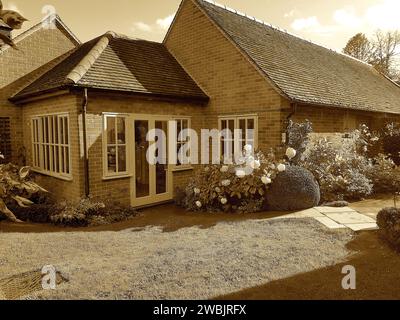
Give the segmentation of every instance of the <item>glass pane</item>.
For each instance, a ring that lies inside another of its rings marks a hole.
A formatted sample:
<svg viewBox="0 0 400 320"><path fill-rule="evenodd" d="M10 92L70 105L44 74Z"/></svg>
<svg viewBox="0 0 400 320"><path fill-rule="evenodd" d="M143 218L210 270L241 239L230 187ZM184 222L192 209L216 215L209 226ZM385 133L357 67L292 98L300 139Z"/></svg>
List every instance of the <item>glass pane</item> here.
<svg viewBox="0 0 400 320"><path fill-rule="evenodd" d="M54 163L55 161L55 170L58 174L60 172L59 163L59 146L55 146Z"/></svg>
<svg viewBox="0 0 400 320"><path fill-rule="evenodd" d="M232 136L235 128L235 121L233 120L229 120L229 129L231 130L232 134Z"/></svg>
<svg viewBox="0 0 400 320"><path fill-rule="evenodd" d="M146 136L149 130L149 125L148 121L135 120L134 124L135 136L135 170L136 192L136 198L146 197L150 195L149 181L149 177L150 167L146 156L149 145L146 139Z"/></svg>
<svg viewBox="0 0 400 320"><path fill-rule="evenodd" d="M48 119L46 116L43 120L44 124L43 130L44 136L44 143L48 143L49 142L48 131Z"/></svg>
<svg viewBox="0 0 400 320"><path fill-rule="evenodd" d="M107 124L107 144L114 144L116 143L115 138L115 121L116 121L114 117L108 117L106 118Z"/></svg>
<svg viewBox="0 0 400 320"><path fill-rule="evenodd" d="M64 130L63 119L61 118L59 118L60 135L60 144L64 144Z"/></svg>
<svg viewBox="0 0 400 320"><path fill-rule="evenodd" d="M49 145L47 145L45 146L46 152L46 170L48 170L49 172L50 168L50 154Z"/></svg>
<svg viewBox="0 0 400 320"><path fill-rule="evenodd" d="M254 119L248 119L247 124L247 129L255 129L255 123Z"/></svg>
<svg viewBox="0 0 400 320"><path fill-rule="evenodd" d="M108 147L107 150L108 171L110 173L115 173L117 172L116 163L116 147L114 146L112 147Z"/></svg>
<svg viewBox="0 0 400 320"><path fill-rule="evenodd" d="M182 130L182 122L181 120L177 120L177 138L178 140L176 141L180 141L179 137Z"/></svg>
<svg viewBox="0 0 400 320"><path fill-rule="evenodd" d="M118 140L118 144L125 144L126 138L126 137L125 118L118 117L117 120L117 129L118 131L117 136Z"/></svg>
<svg viewBox="0 0 400 320"><path fill-rule="evenodd" d="M60 167L60 171L61 173L65 173L66 170L65 169L64 152L65 153L64 151L65 147L61 147L60 150L60 160L61 164Z"/></svg>
<svg viewBox="0 0 400 320"><path fill-rule="evenodd" d="M227 121L225 120L221 120L221 130L223 130L227 128Z"/></svg>
<svg viewBox="0 0 400 320"><path fill-rule="evenodd" d="M158 151L158 156L160 160L156 165L156 194L162 194L167 192L167 172L168 168L167 164L168 160L167 155L167 147L168 149L167 141L163 140L165 141L157 142L160 144L160 148ZM166 137L168 136L168 121L155 121L155 128L164 132ZM178 142L178 147L181 146Z"/></svg>
<svg viewBox="0 0 400 320"><path fill-rule="evenodd" d="M69 148L67 147L65 148L66 152L66 173L68 174L70 173L70 169L69 154Z"/></svg>
<svg viewBox="0 0 400 320"><path fill-rule="evenodd" d="M55 118L54 125L55 139L55 143L58 144L59 142L59 134L58 129L59 125L58 127L58 122L57 118Z"/></svg>
<svg viewBox="0 0 400 320"><path fill-rule="evenodd" d="M64 138L65 144L69 144L69 132L68 123L68 119L66 116L64 119L64 124L65 128L64 129L65 133L65 137Z"/></svg>
<svg viewBox="0 0 400 320"><path fill-rule="evenodd" d="M246 120L244 119L240 119L239 122L239 128L241 131L241 135L243 140L245 140L246 136Z"/></svg>
<svg viewBox="0 0 400 320"><path fill-rule="evenodd" d="M48 125L49 135L49 143L54 143L53 126L53 118L52 116L48 118L48 123L49 121Z"/></svg>
<svg viewBox="0 0 400 320"><path fill-rule="evenodd" d="M118 146L118 172L126 172L127 165L126 164L127 161L126 156L126 147L124 146Z"/></svg>

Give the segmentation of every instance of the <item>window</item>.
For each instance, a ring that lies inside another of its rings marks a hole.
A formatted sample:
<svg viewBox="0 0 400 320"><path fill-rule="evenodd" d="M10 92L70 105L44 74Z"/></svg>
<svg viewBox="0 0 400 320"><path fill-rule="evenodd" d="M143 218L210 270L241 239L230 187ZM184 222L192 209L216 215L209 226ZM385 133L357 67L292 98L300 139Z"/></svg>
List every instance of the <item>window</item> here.
<svg viewBox="0 0 400 320"><path fill-rule="evenodd" d="M174 119L177 123L177 154L182 156L181 154L182 148L184 145L190 142L190 137L187 133L181 136L181 133L183 133L183 130L189 130L191 127L191 122L190 118L181 118L179 119ZM184 164L179 162L179 156L178 156L176 168L181 168L189 166L189 164ZM184 155L189 158L190 157L189 153L188 155Z"/></svg>
<svg viewBox="0 0 400 320"><path fill-rule="evenodd" d="M126 123L126 117L118 115L104 115L104 127L105 157L104 161L105 165L105 176L111 177L115 176L128 175L127 160L127 150Z"/></svg>
<svg viewBox="0 0 400 320"><path fill-rule="evenodd" d="M10 123L10 118L8 117L0 117L0 152L4 157L4 159L0 158L0 163L5 163L11 161L11 144Z"/></svg>
<svg viewBox="0 0 400 320"><path fill-rule="evenodd" d="M227 117L220 117L219 124L222 135L221 138L221 156L233 160L233 154L241 152L246 144L252 145L255 150L258 146L258 120L257 116L229 116ZM230 133L229 135L225 134L223 130L226 130L229 129ZM235 130L241 130L241 134L237 136L238 131L235 134Z"/></svg>
<svg viewBox="0 0 400 320"><path fill-rule="evenodd" d="M69 118L67 114L61 115L50 115L35 117L32 120L32 159L34 168L42 173L58 177L70 178L71 174L69 124Z"/></svg>

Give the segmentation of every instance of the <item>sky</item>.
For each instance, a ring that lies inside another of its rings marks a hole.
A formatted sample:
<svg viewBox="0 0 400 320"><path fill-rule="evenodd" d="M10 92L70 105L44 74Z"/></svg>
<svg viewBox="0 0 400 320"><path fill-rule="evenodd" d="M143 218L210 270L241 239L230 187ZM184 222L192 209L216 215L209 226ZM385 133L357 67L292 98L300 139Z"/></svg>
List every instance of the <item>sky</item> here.
<svg viewBox="0 0 400 320"><path fill-rule="evenodd" d="M345 45L348 39L359 32L363 32L371 36L376 29L389 30L400 30L400 0L394 0L260 0L219 0L217 2L272 24L314 42L336 50L341 50ZM82 42L84 42L110 30L133 37L157 41L162 40L180 4L180 0L114 0L110 1L92 0L3 0L4 8L20 11L29 20L22 31L43 19L48 13L57 13Z"/></svg>

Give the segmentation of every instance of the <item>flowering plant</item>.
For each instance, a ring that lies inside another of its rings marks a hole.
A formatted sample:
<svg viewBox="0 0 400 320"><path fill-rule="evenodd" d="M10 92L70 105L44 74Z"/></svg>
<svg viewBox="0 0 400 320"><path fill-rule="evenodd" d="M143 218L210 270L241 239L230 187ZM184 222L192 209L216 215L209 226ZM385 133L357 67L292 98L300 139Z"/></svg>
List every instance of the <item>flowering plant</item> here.
<svg viewBox="0 0 400 320"><path fill-rule="evenodd" d="M228 164L207 166L203 167L185 189L185 193L180 204L189 210L196 211L248 213L262 210L265 202L265 195L277 174L285 170L287 163L275 161L275 157L273 153L265 155L261 151L254 153L251 145L246 145L241 156L235 164Z"/></svg>

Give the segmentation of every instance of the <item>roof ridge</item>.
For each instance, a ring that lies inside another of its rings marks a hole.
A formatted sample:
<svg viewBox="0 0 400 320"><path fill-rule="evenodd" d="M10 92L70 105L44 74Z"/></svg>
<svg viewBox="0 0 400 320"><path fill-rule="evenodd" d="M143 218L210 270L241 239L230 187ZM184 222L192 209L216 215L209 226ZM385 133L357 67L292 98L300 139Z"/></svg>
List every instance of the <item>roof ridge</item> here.
<svg viewBox="0 0 400 320"><path fill-rule="evenodd" d="M374 67L372 65L366 62L344 53L328 47L324 45L315 43L308 39L302 37L287 30L266 22L253 16L248 15L237 10L224 5L212 0L195 0L201 2L206 2L226 10L230 12L258 23L271 28L275 30L294 37L311 44L323 48L332 52L333 53L349 58L358 62L366 65L370 67Z"/></svg>
<svg viewBox="0 0 400 320"><path fill-rule="evenodd" d="M111 39L116 37L116 33L109 31L99 38L96 43L85 56L74 68L66 77L66 81L69 81L75 84L77 84L89 70L91 68L98 58L103 52L108 45Z"/></svg>

